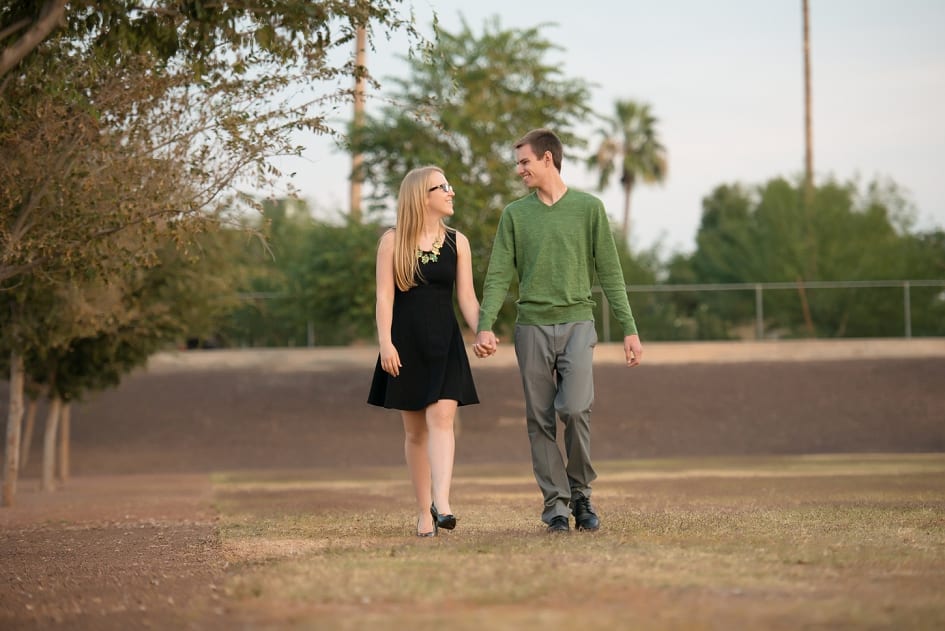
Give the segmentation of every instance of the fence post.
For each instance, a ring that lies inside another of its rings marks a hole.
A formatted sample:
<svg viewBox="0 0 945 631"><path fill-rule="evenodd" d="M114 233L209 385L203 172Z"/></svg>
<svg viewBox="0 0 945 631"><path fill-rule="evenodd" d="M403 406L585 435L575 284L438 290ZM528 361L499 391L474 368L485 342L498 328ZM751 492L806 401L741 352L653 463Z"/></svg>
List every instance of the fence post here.
<svg viewBox="0 0 945 631"><path fill-rule="evenodd" d="M764 338L763 310L763 290L762 285L755 283L755 297L756 319L756 339L761 340Z"/></svg>
<svg viewBox="0 0 945 631"><path fill-rule="evenodd" d="M907 339L912 337L911 316L911 309L910 286L909 280L903 283L904 296L903 294L904 305L905 337Z"/></svg>

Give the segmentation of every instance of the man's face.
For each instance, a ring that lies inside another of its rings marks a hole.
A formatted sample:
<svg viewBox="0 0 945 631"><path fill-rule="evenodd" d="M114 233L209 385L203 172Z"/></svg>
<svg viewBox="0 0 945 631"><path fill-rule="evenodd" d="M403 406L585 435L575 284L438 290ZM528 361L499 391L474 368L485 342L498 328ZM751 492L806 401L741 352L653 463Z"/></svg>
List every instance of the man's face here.
<svg viewBox="0 0 945 631"><path fill-rule="evenodd" d="M546 152L544 156L538 158L530 145L526 144L516 149L515 153L516 165L516 172L526 186L530 189L540 187L545 180L549 168L553 168L551 165L551 158L550 153Z"/></svg>

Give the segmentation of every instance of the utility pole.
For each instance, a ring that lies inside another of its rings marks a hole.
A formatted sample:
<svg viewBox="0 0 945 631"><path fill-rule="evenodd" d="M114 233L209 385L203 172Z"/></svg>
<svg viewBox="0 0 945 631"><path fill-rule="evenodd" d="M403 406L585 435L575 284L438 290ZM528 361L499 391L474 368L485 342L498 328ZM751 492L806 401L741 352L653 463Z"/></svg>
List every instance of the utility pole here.
<svg viewBox="0 0 945 631"><path fill-rule="evenodd" d="M812 129L810 42L810 33L809 4L808 0L802 0L803 18L803 46L804 68L805 112L804 122L805 126L805 202L809 204L812 200L813 194L813 162Z"/></svg>
<svg viewBox="0 0 945 631"><path fill-rule="evenodd" d="M364 112L366 61L366 26L359 26L356 35L355 69L354 109L353 122L351 130L352 137L357 137L359 131L363 125ZM350 192L350 215L353 222L361 223L361 206L363 175L361 171L363 162L363 155L355 148L352 153L351 185Z"/></svg>
<svg viewBox="0 0 945 631"><path fill-rule="evenodd" d="M809 0L802 0L805 110L804 120L805 130L805 164L803 210L806 250L804 275L809 279L815 276L817 267L816 254L816 244L812 227L812 218L814 198L811 92L810 35ZM798 276L798 291L806 327L809 335L814 336L815 330L803 278Z"/></svg>

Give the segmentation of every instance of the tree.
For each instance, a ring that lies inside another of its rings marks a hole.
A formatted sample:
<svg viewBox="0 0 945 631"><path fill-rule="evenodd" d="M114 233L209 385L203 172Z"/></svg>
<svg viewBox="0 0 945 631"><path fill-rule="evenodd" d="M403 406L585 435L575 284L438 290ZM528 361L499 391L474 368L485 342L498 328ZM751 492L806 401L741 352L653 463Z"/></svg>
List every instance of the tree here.
<svg viewBox="0 0 945 631"><path fill-rule="evenodd" d="M314 338L319 344L346 344L356 340L372 339L376 324L374 312L376 302L375 285L375 255L381 228L376 224L359 224L351 220L346 225L336 226L320 223L310 233L305 246L306 256L298 277L293 279L294 295L299 296L301 305L312 319Z"/></svg>
<svg viewBox="0 0 945 631"><path fill-rule="evenodd" d="M358 26L373 21L383 29L412 28L397 16L393 2L278 3L266 11L240 3L153 1L144 4L127 0L59 2L17 0L0 8L0 148L0 294L4 307L0 314L0 347L11 349L11 397L5 473L15 475L22 404L22 356L31 351L30 340L42 337L39 323L23 316L27 296L56 296L78 278L108 279L133 267L154 265L159 241L168 236L180 239L202 228L208 210L223 209L242 197L233 194L240 182L268 183L280 174L266 161L274 154L300 152L291 135L299 129L331 134L325 111L349 90L329 87L332 81L353 74L352 62L332 63L331 51L351 41ZM11 502L15 479L4 487L4 503ZM68 338L42 343L58 349ZM98 325L111 324L103 314Z"/></svg>
<svg viewBox="0 0 945 631"><path fill-rule="evenodd" d="M60 476L67 477L69 408L72 402L80 400L89 392L116 386L129 371L144 364L151 354L170 343L178 341L228 293L235 297L232 286L227 288L228 273L218 271L223 259L210 238L203 238L198 259L185 248L169 244L160 252L160 264L149 268L131 270L125 277L112 279L107 288L93 283L55 296L47 294L31 298L27 307L30 317L41 319L43 332L50 336L49 343L32 342L24 359L24 371L33 390L43 392L49 403L45 428L42 485L43 490L52 489L56 460L55 445L59 445Z"/></svg>
<svg viewBox="0 0 945 631"><path fill-rule="evenodd" d="M298 292L305 289L300 279L312 253L307 246L316 227L308 205L302 200L284 198L261 201L262 211L261 217L248 219L264 240L248 240L237 230L228 230L220 235L226 239L229 252L229 265L242 271L239 275L238 287L241 297L240 304L210 326L209 343L225 346L271 347L276 346L305 346L308 342L308 323L313 319L304 306ZM328 248L336 245L329 241Z"/></svg>
<svg viewBox="0 0 945 631"><path fill-rule="evenodd" d="M361 223L348 215L341 224L314 220L307 205L298 199L265 200L261 230L265 236L267 248L231 248L231 259L248 272L241 279L242 305L233 310L217 330L215 337L221 344L257 347L319 345L340 345L373 337L375 294L374 261L378 239L383 229L374 222Z"/></svg>
<svg viewBox="0 0 945 631"><path fill-rule="evenodd" d="M351 41L358 27L372 23L386 31L405 29L413 36L418 35L408 21L400 17L396 7L400 0L369 0L294 2L219 2L215 0L199 0L183 3L176 0L70 0L11 0L0 11L0 78L14 70L47 41L58 38L84 42L86 54L99 54L104 57L147 51L167 61L176 60L191 65L212 81L215 72L244 75L257 64L267 61L279 61L284 69L301 62L323 79L338 73L351 74L329 61L332 50ZM223 60L229 60L229 70Z"/></svg>
<svg viewBox="0 0 945 631"><path fill-rule="evenodd" d="M108 309L82 311L76 288L105 285L102 281L130 267L152 265L155 261L155 243L158 238L177 238L190 231L201 219L196 191L179 163L141 150L146 139L134 125L127 124L134 110L139 117L150 114L146 98L149 78L128 72L99 75L95 66L77 71L75 59L54 60L48 53L32 57L32 63L6 85L7 98L0 106L0 291L0 347L11 351L10 371L20 371L22 357L37 349L60 347L75 335L94 334L98 327L110 325L114 314ZM11 414L8 420L7 477L15 474L17 412L22 409L22 378L11 374ZM49 73L55 91L34 93L30 88L32 74ZM5 484L4 503L12 502L14 484Z"/></svg>
<svg viewBox="0 0 945 631"><path fill-rule="evenodd" d="M806 241L808 216L804 205L805 183L776 178L756 187L721 185L703 200L703 217L697 236L697 249L685 266L677 264L670 282L725 283L872 280L894 280L935 278L933 248L924 248L924 240L908 234L910 211L907 202L893 183L871 182L863 192L857 182L827 182L814 188L812 233L813 253L820 263L815 277L805 275L810 248ZM822 337L891 335L901 330L902 302L901 290L853 289L824 291L807 290L804 294L776 291L765 293L767 328L788 336L807 333L810 320L815 323L815 334ZM703 297L697 305L687 304L687 314L696 317L695 308L707 308L718 321L726 321L729 327L752 320L754 313L753 296L745 292L726 292ZM916 303L914 310L921 322L926 322L928 312L941 313L942 306L933 295L924 295L922 304Z"/></svg>
<svg viewBox="0 0 945 631"><path fill-rule="evenodd" d="M628 240L630 232L630 201L632 192L638 180L648 183L663 183L667 174L667 155L656 129L658 120L652 113L649 105L631 101L617 101L615 108L615 117L608 120L608 127L598 131L603 138L595 153L587 161L589 166L599 171L598 189L602 190L608 186L613 175L619 170L622 189L624 194L623 219L621 226L621 235L624 242Z"/></svg>
<svg viewBox="0 0 945 631"><path fill-rule="evenodd" d="M582 147L582 142L573 131L589 114L589 86L582 80L565 77L558 66L547 59L557 48L541 34L541 26L523 30L503 30L497 16L485 22L481 32L474 32L465 21L457 32L440 31L438 39L425 60L410 59L408 78L390 80L396 89L384 98L391 104L366 120L364 128L354 139L354 149L363 152L365 179L373 186L374 214L389 221L391 208L403 177L410 169L430 163L441 167L456 190L456 214L450 223L469 237L477 286L484 275L493 238L503 206L526 192L514 173L512 144L532 127L553 127L568 147Z"/></svg>
<svg viewBox="0 0 945 631"><path fill-rule="evenodd" d="M415 35L412 25L399 18L393 1L367 2L276 3L264 12L241 3L112 0L108 2L77 1L68 4L21 0L0 8L0 44L6 54L15 49L18 60L0 83L4 106L0 114L0 139L7 173L0 173L0 282L50 263L49 252L63 253L62 241L39 244L48 234L33 218L44 216L67 176L76 179L71 188L87 193L100 189L77 164L77 155L100 137L112 141L111 154L127 155L129 151L180 167L193 199L168 200L166 195L153 195L148 211L155 220L216 205L223 208L245 198L226 194L242 184L267 185L281 175L267 158L302 151L292 136L300 128L323 134L336 133L326 118L335 101L349 97L350 89L337 81L364 72L349 59L336 63L331 53L353 40L359 27L372 22L381 33L402 28ZM101 226L83 230L62 221L77 205L72 202L53 221L80 251L123 228L113 215ZM142 181L133 174L123 174L123 183ZM57 30L44 29L54 14ZM32 241L24 239L24 230L39 236ZM116 171L97 165L105 175Z"/></svg>

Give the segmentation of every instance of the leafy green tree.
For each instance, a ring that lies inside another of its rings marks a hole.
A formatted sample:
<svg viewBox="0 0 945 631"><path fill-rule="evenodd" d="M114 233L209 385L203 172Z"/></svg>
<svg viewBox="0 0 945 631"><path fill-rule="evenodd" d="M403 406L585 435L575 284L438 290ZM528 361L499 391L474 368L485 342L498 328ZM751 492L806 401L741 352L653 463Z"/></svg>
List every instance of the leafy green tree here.
<svg viewBox="0 0 945 631"><path fill-rule="evenodd" d="M0 145L3 149L0 176L0 281L61 263L59 269L82 269L104 258L95 247L110 248L124 227L144 221L180 226L198 210L230 208L237 197L225 195L247 177L260 184L280 175L267 160L272 155L300 152L291 135L299 129L332 134L325 114L348 90L336 82L364 71L346 60L335 61L334 51L352 41L356 28L368 23L380 30L414 29L397 15L394 2L274 3L265 11L240 3L154 1L145 4L123 0L67 3L19 0L0 7L0 43L6 76L0 86L4 97L0 114ZM137 195L134 201L125 199L125 190ZM96 225L88 216L102 218Z"/></svg>
<svg viewBox="0 0 945 631"><path fill-rule="evenodd" d="M945 280L945 230L935 230L930 232L907 235L904 246L903 263L910 279L923 280ZM945 289L941 286L928 286L910 288L910 301L914 306L912 310L912 333L916 336L945 336Z"/></svg>
<svg viewBox="0 0 945 631"><path fill-rule="evenodd" d="M9 349L11 371L22 370L23 362L18 357L40 349L60 348L75 336L92 335L101 327L115 326L117 316L107 298L117 290L108 281L129 269L156 264L158 240L181 238L201 220L192 201L197 194L179 163L141 152L142 140L128 135L129 128L117 123L125 121L147 81L131 74L99 75L88 72L73 75L69 90L60 89L77 60L66 59L45 69L57 79L57 90L30 92L28 77L42 72L50 57L41 55L7 84L7 98L0 105L0 330L0 348ZM22 409L22 376L12 375L6 476L15 475L18 411ZM12 502L13 486L4 483L4 502Z"/></svg>
<svg viewBox="0 0 945 631"><path fill-rule="evenodd" d="M765 293L766 328L787 335L801 335L813 323L815 335L822 337L896 335L902 331L902 297L900 289L859 288L844 290L806 289L810 281L904 280L911 278L934 278L934 248L924 248L924 241L908 234L910 212L907 204L895 185L870 184L863 193L855 183L826 182L814 190L812 214L805 213L803 182L792 183L779 177L753 189L726 185L717 187L703 202L703 215L697 238L697 249L687 264L677 261L669 282L728 283L791 282L797 291L769 291ZM702 296L697 307L732 325L750 323L754 313L754 295L750 292L726 292ZM929 309L936 309L933 297L924 297L916 312L923 318ZM812 256L817 261L815 277L805 274ZM680 305L690 317L695 317L695 304Z"/></svg>
<svg viewBox="0 0 945 631"><path fill-rule="evenodd" d="M503 30L497 17L486 21L480 33L473 30L465 21L457 32L439 31L437 42L425 59L410 59L408 77L390 81L396 88L386 96L390 104L379 113L366 118L364 127L352 135L353 148L363 154L365 179L373 188L374 214L389 221L401 180L410 169L430 163L441 167L456 190L456 214L450 222L470 239L476 285L481 286L500 212L507 203L527 193L515 176L512 144L530 129L543 126L554 128L568 147L582 147L582 142L573 131L589 114L589 85L581 79L567 78L549 56L558 49L542 33L540 28Z"/></svg>
<svg viewBox="0 0 945 631"><path fill-rule="evenodd" d="M6 473L16 471L23 384L23 355L32 351L29 340L41 337L40 320L24 317L39 301L59 296L65 288L90 280L105 283L133 268L157 264L160 243L166 238L182 239L203 228L206 212L232 207L236 185L247 182L266 183L279 175L267 160L271 155L299 152L291 136L298 129L331 134L325 115L333 102L349 91L335 82L366 71L348 61L334 62L333 51L351 42L358 28L369 23L384 30L412 27L398 17L394 2L273 3L264 9L239 3L114 0L110 2L17 0L0 7L0 277L0 337L0 347L10 348L11 392ZM60 348L68 339L47 337L40 348ZM103 330L116 325L107 311L96 318ZM4 483L4 503L12 502L12 486Z"/></svg>
<svg viewBox="0 0 945 631"><path fill-rule="evenodd" d="M375 265L377 245L382 228L373 223L361 224L352 221L346 225L338 226L320 223L311 233L306 246L306 264L297 280L296 293L313 322L315 342L321 345L339 345L356 341L373 339L376 326L374 314L376 301L375 284Z"/></svg>
<svg viewBox="0 0 945 631"><path fill-rule="evenodd" d="M69 407L72 402L81 400L88 392L101 390L118 385L125 374L146 362L148 357L166 341L159 334L145 338L145 323L135 322L114 331L72 341L68 347L44 352L42 358L28 358L26 369L33 383L42 386L49 402L45 427L41 483L41 490L53 490L56 465L56 444L60 446L60 472L63 480L67 479L68 429Z"/></svg>
<svg viewBox="0 0 945 631"><path fill-rule="evenodd" d="M270 347L307 345L310 317L298 292L305 289L299 281L310 254L307 246L317 226L305 201L291 199L263 200L261 220L251 227L265 239L249 241L240 237L240 233L231 231L231 263L245 271L240 277L239 287L242 299L239 307L231 311L219 325L213 336L215 343L225 346Z"/></svg>
<svg viewBox="0 0 945 631"><path fill-rule="evenodd" d="M43 326L37 330L49 336L48 340L31 340L24 361L24 369L32 387L45 393L50 402L45 429L42 489L52 489L55 456L56 434L60 427L60 415L66 423L68 406L91 392L118 385L125 374L145 363L154 352L180 339L204 319L235 302L234 279L219 271L222 252L209 235L201 240L199 257L170 243L160 252L160 264L144 269L134 269L122 279L114 279L106 286L92 284L57 294L41 293L24 306L32 319L40 318ZM67 434L60 443L61 449L68 453Z"/></svg>
<svg viewBox="0 0 945 631"><path fill-rule="evenodd" d="M374 332L375 281L374 276L376 247L382 228L374 223L360 223L352 218L341 224L314 220L304 202L293 200L276 200L264 203L264 216L267 251L246 250L240 255L249 274L242 279L243 305L231 312L216 336L222 344L255 347L321 345L339 345L373 338Z"/></svg>
<svg viewBox="0 0 945 631"><path fill-rule="evenodd" d="M372 24L386 31L404 29L416 36L411 24L398 13L399 0L371 0L288 2L269 0L251 3L198 0L183 2L176 0L10 0L0 10L0 77L16 69L46 43L59 39L71 40L86 55L96 55L117 60L130 53L146 52L164 60L186 64L210 81L249 73L261 63L270 62L284 69L296 65L304 66L313 78L324 79L340 73L350 74L351 68L331 62L331 52L353 40L358 26Z"/></svg>
<svg viewBox="0 0 945 631"><path fill-rule="evenodd" d="M602 138L597 150L587 161L589 166L599 171L599 189L602 190L608 186L614 174L619 172L621 187L624 193L623 212L623 221L621 225L621 240L627 242L630 232L630 203L632 191L639 180L648 183L661 183L666 179L668 162L666 149L661 142L657 129L658 121L648 104L627 100L618 100L615 105L615 116L607 121L608 127L599 131Z"/></svg>

